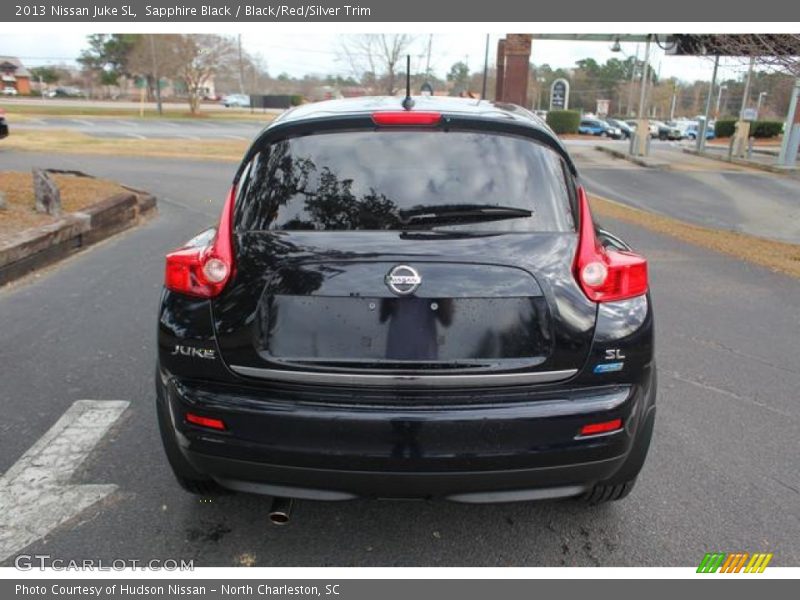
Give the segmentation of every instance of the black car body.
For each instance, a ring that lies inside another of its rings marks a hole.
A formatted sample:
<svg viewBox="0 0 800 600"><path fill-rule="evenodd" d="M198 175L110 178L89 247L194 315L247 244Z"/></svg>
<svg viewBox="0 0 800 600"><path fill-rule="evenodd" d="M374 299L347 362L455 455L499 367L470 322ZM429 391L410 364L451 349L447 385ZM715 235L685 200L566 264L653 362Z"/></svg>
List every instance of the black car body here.
<svg viewBox="0 0 800 600"><path fill-rule="evenodd" d="M157 405L165 451L181 485L201 494L219 487L286 497L337 500L357 497L442 498L468 503L582 496L594 502L626 496L645 459L655 415L652 309L648 291L646 263L621 241L595 227L572 160L553 132L537 117L520 107L456 99L417 98L415 108L404 111L395 97L314 103L286 112L257 137L237 171L218 226L169 255L158 329Z"/></svg>
<svg viewBox="0 0 800 600"><path fill-rule="evenodd" d="M9 128L5 116L5 112L0 108L0 139L3 139L9 135Z"/></svg>

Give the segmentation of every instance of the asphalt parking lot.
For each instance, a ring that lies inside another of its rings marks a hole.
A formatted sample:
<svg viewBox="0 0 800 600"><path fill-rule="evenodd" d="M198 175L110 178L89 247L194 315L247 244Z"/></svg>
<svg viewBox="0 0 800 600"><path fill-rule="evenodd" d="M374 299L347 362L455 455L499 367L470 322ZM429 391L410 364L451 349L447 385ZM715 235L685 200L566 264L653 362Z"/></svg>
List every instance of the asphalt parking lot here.
<svg viewBox="0 0 800 600"><path fill-rule="evenodd" d="M604 223L649 258L656 315L659 406L653 448L636 490L622 503L588 509L571 501L478 506L437 503L358 501L342 503L298 502L290 525L277 529L267 521L268 500L242 494L206 501L185 494L175 483L162 454L154 413L153 372L156 322L164 253L215 220L234 167L231 163L25 154L0 151L3 168L28 169L35 165L79 169L149 190L158 196L160 216L146 225L118 236L29 279L0 290L0 402L0 474L6 473L77 400L122 400L131 404L72 477L71 483L116 485L112 494L28 546L25 551L63 558L194 559L197 565L324 566L695 566L707 551L774 552L773 566L800 565L800 470L798 466L800 363L800 281L621 222ZM669 201L684 179L655 179L642 169L588 165L586 179L624 197L647 197L679 212ZM44 506L35 494L27 498L25 517L34 520ZM4 540L11 556L24 550Z"/></svg>

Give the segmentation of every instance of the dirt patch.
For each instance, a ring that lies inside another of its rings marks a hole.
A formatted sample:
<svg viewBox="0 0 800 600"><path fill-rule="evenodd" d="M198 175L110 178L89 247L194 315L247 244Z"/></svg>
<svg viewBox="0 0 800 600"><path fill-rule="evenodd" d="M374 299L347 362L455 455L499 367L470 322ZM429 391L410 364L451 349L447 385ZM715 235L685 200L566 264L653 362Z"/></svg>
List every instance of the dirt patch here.
<svg viewBox="0 0 800 600"><path fill-rule="evenodd" d="M702 227L629 207L613 201L592 195L590 201L593 212L597 215L631 223L659 233L665 234L684 241L744 260L800 279L800 245L775 241L739 233Z"/></svg>
<svg viewBox="0 0 800 600"><path fill-rule="evenodd" d="M7 241L16 234L28 228L54 223L55 218L35 211L35 205L32 174L28 172L0 171L0 190L6 194L6 208L0 210L0 243ZM51 174L52 178L58 186L61 194L63 212L68 213L78 211L101 200L124 191L118 184L107 180L63 174Z"/></svg>
<svg viewBox="0 0 800 600"><path fill-rule="evenodd" d="M108 156L132 156L216 160L238 162L248 148L249 142L233 140L135 139L96 138L77 132L65 130L38 130L36 131L16 131L3 142L3 149L36 152L86 154L100 154Z"/></svg>

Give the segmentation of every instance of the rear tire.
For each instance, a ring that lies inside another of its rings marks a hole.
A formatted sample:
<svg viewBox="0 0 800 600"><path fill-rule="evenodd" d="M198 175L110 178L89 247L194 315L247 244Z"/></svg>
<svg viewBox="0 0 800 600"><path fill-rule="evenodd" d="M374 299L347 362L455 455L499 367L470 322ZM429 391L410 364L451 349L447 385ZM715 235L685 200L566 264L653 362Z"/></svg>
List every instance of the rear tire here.
<svg viewBox="0 0 800 600"><path fill-rule="evenodd" d="M591 506L597 505L612 501L620 500L626 497L632 490L637 479L635 478L626 482L618 484L605 484L601 483L597 484L589 491L579 498L585 503Z"/></svg>
<svg viewBox="0 0 800 600"><path fill-rule="evenodd" d="M180 450L175 435L164 395L158 366L156 372L156 389L157 393L156 404L159 429L167 460L179 485L186 491L194 495L207 496L214 496L229 493L212 479L195 469L188 461Z"/></svg>

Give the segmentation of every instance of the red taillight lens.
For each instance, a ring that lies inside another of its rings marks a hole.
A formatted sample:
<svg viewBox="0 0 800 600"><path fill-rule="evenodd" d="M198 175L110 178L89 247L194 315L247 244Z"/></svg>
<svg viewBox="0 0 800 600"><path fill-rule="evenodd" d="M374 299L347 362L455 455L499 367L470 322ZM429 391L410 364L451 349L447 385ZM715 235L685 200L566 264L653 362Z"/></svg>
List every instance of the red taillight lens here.
<svg viewBox="0 0 800 600"><path fill-rule="evenodd" d="M575 275L577 280L587 297L594 302L608 302L621 300L641 295L648 291L647 261L643 257L631 252L605 249L597 240L587 198L584 189L579 188L579 244L575 262Z"/></svg>
<svg viewBox="0 0 800 600"><path fill-rule="evenodd" d="M222 291L232 275L234 267L232 243L232 214L236 189L232 187L224 205L215 237L208 246L200 247L186 247L175 250L166 256L165 285L169 290L193 296L204 298L214 297Z"/></svg>
<svg viewBox="0 0 800 600"><path fill-rule="evenodd" d="M588 424L582 427L579 436L589 436L613 432L622 429L622 421L620 418L604 422Z"/></svg>
<svg viewBox="0 0 800 600"><path fill-rule="evenodd" d="M200 426L218 430L225 430L226 426L222 420L213 418L200 416L193 413L186 413L185 417L187 422Z"/></svg>
<svg viewBox="0 0 800 600"><path fill-rule="evenodd" d="M384 111L372 113L372 119L376 125L387 126L432 126L438 124L441 119L441 114L437 112L409 111Z"/></svg>

